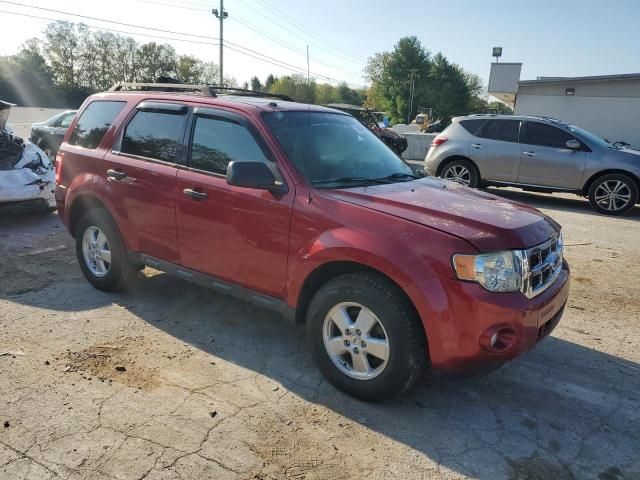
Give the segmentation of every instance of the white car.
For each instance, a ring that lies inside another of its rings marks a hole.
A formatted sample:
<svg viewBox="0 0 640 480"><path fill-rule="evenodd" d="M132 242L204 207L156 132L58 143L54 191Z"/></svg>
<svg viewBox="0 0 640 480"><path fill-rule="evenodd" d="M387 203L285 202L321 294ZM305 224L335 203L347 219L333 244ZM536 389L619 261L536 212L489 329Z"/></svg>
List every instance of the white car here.
<svg viewBox="0 0 640 480"><path fill-rule="evenodd" d="M14 135L12 130L7 126L7 122L12 104L0 100L0 208L36 209L42 212L50 212L55 210L55 173L52 161L37 145Z"/></svg>

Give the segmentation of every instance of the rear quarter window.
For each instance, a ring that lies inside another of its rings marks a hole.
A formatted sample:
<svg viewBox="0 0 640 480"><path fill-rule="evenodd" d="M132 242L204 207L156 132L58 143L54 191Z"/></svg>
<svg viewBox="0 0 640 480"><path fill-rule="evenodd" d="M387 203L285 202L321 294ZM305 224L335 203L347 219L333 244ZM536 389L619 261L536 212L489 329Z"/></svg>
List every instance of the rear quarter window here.
<svg viewBox="0 0 640 480"><path fill-rule="evenodd" d="M476 135L476 134L485 122L487 120L481 119L468 119L466 120L460 120L459 124L472 135Z"/></svg>
<svg viewBox="0 0 640 480"><path fill-rule="evenodd" d="M117 101L103 101L101 100L90 103L80 116L70 136L68 144L90 149L95 149L97 147L117 116L125 106L127 102Z"/></svg>

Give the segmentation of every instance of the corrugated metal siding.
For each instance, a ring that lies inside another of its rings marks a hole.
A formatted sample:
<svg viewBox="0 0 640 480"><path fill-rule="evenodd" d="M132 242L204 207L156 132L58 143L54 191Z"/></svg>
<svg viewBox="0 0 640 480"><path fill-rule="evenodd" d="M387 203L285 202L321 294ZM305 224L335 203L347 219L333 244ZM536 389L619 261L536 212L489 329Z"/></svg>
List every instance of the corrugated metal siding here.
<svg viewBox="0 0 640 480"><path fill-rule="evenodd" d="M488 88L488 93L518 93L518 84L522 67L522 63L492 63L491 66Z"/></svg>
<svg viewBox="0 0 640 480"><path fill-rule="evenodd" d="M518 92L519 95L565 96L565 92L567 88L574 88L575 92L574 96L591 97L610 97L633 98L640 98L640 79L621 79L619 80L587 81L579 82L568 80L556 83L520 84Z"/></svg>
<svg viewBox="0 0 640 480"><path fill-rule="evenodd" d="M565 96L560 97L556 95L545 96L541 95L528 95L518 94L515 110L515 114L549 116L583 128L611 141L623 140L640 149L640 98L589 97Z"/></svg>

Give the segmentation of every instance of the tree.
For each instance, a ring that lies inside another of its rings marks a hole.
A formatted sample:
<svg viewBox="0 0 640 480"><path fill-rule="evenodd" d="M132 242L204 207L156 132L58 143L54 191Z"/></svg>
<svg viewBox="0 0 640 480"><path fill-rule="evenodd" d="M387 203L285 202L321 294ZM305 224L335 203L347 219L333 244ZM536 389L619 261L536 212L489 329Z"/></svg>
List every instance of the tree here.
<svg viewBox="0 0 640 480"><path fill-rule="evenodd" d="M315 100L317 104L321 105L325 105L331 103L338 103L338 98L335 89L331 84L323 84L317 85L315 95Z"/></svg>
<svg viewBox="0 0 640 480"><path fill-rule="evenodd" d="M273 75L274 74L269 74L266 79L264 86L264 90L268 92L272 90L271 89L276 82L278 78Z"/></svg>
<svg viewBox="0 0 640 480"><path fill-rule="evenodd" d="M258 77L257 76L253 76L250 81L251 85L251 90L256 91L261 91L262 89L262 85Z"/></svg>
<svg viewBox="0 0 640 480"><path fill-rule="evenodd" d="M365 105L389 112L394 122L405 122L409 113L414 117L419 107L432 108L435 117L447 117L469 113L482 103L483 86L479 78L465 71L459 66L450 62L440 53L433 56L420 42L416 37L403 37L395 46L393 52L380 52L369 58L365 71L367 77L372 83L367 91ZM411 71L414 73L413 107L410 106Z"/></svg>
<svg viewBox="0 0 640 480"><path fill-rule="evenodd" d="M174 77L176 73L177 59L175 50L172 46L164 44L158 44L154 41L140 46L138 56L140 60L139 65L139 71L137 80L144 82L153 82L159 77Z"/></svg>
<svg viewBox="0 0 640 480"><path fill-rule="evenodd" d="M177 58L176 67L176 74L178 82L185 84L195 84L202 83L204 66L202 62L194 56L186 55L182 55Z"/></svg>
<svg viewBox="0 0 640 480"><path fill-rule="evenodd" d="M269 90L271 93L282 94L286 95L297 101L304 103L315 103L316 98L315 95L316 83L312 80L310 83L305 76L298 74L288 76L284 76L277 80Z"/></svg>

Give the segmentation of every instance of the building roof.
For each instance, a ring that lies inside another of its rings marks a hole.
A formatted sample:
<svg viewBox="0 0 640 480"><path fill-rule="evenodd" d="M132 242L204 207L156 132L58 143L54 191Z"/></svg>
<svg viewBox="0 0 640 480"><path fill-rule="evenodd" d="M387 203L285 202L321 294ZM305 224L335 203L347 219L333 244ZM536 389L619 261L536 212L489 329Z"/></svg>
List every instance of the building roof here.
<svg viewBox="0 0 640 480"><path fill-rule="evenodd" d="M526 85L549 84L556 83L579 82L610 81L621 80L640 80L640 73L632 73L628 74L605 75L595 76L569 77L540 77L535 80L520 80L518 85Z"/></svg>

